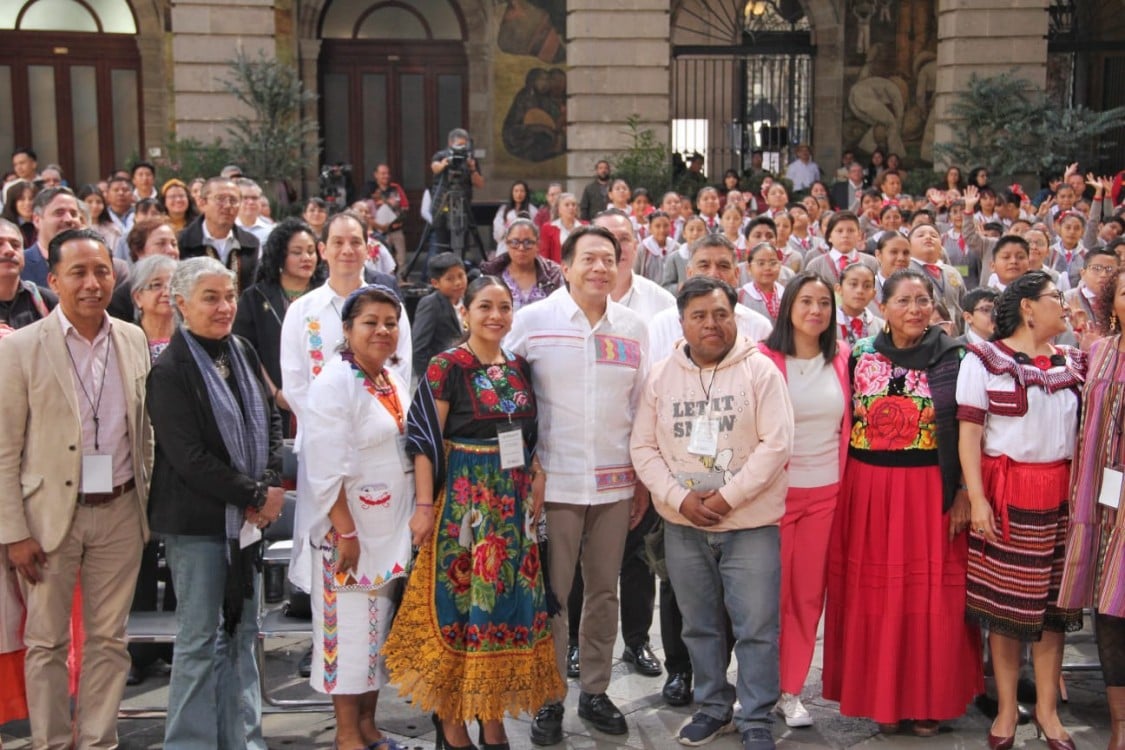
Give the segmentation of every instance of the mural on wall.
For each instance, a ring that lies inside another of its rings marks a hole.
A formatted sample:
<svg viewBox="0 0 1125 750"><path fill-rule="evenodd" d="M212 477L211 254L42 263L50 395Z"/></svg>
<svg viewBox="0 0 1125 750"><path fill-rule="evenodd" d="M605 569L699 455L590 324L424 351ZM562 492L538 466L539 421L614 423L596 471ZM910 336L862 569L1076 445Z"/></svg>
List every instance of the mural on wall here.
<svg viewBox="0 0 1125 750"><path fill-rule="evenodd" d="M865 156L878 148L898 154L908 166L932 162L934 131L933 104L936 85L937 53L936 0L848 0L845 30L845 89L847 97L843 126L845 148L850 148Z"/></svg>
<svg viewBox="0 0 1125 750"><path fill-rule="evenodd" d="M494 142L501 145L496 150L494 173L501 177L521 178L529 176L529 167L542 174L565 174L566 131L565 0L498 0L500 20L496 38L497 50L493 67L493 96L504 116L494 119Z"/></svg>

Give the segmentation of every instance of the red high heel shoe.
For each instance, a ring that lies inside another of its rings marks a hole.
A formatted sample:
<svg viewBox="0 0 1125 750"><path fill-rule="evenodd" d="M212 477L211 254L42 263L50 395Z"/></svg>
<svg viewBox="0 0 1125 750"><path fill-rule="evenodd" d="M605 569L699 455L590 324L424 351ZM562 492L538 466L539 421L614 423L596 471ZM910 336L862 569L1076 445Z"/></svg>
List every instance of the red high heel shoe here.
<svg viewBox="0 0 1125 750"><path fill-rule="evenodd" d="M987 736L987 744L990 750L1010 750L1014 744L1014 735L1006 737L1000 737L993 735L990 730Z"/></svg>
<svg viewBox="0 0 1125 750"><path fill-rule="evenodd" d="M1031 721L1036 730L1037 738L1042 738L1046 743L1050 750L1077 750L1072 738L1068 737L1064 739L1053 739L1047 736L1038 720L1037 716L1033 713Z"/></svg>

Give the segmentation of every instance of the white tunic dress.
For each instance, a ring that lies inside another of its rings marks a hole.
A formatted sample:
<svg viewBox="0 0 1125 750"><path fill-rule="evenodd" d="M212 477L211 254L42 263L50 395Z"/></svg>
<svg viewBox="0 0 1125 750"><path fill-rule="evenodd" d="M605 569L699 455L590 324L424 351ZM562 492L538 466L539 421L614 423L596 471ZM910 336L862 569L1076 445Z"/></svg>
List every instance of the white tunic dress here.
<svg viewBox="0 0 1125 750"><path fill-rule="evenodd" d="M306 415L303 457L307 462L308 496L304 510L309 521L311 596L313 632L312 688L330 694L359 694L379 689L387 678L381 652L394 612L393 596L396 587L387 585L407 575L411 554L411 536L408 525L414 506L413 473L408 473L398 424L386 407L365 387L363 374L336 355L309 388L310 402L317 405ZM358 536L360 555L355 570L336 571L338 538L327 515L343 487ZM399 378L388 371L404 413L409 409L409 393Z"/></svg>

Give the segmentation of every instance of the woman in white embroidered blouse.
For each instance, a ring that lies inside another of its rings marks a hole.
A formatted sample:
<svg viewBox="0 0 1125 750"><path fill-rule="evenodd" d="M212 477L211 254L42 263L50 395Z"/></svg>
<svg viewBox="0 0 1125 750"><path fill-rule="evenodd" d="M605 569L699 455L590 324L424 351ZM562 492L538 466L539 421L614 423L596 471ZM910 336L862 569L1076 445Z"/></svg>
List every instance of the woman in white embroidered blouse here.
<svg viewBox="0 0 1125 750"><path fill-rule="evenodd" d="M1018 719L1016 692L1023 642L1031 641L1037 697L1035 722L1054 750L1074 748L1057 715L1057 696L1065 632L1081 628L1081 612L1057 607L1067 523L1070 463L1076 442L1080 390L1085 376L1086 358L1077 348L1052 346L1051 339L1067 329L1068 309L1048 273L1031 272L1011 282L996 302L993 340L970 346L961 366L956 391L960 424L959 450L964 480L972 505L967 586L966 617L988 624L990 649L1000 709L989 731L988 744L992 750L1011 748Z"/></svg>

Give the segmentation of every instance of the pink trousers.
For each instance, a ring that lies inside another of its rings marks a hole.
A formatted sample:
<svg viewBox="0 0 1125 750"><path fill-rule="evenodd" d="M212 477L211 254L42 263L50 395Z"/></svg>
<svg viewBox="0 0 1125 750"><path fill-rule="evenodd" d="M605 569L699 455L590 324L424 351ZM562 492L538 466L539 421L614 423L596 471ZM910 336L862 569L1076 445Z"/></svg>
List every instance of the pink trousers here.
<svg viewBox="0 0 1125 750"><path fill-rule="evenodd" d="M799 695L807 677L814 651L818 626L825 604L828 548L840 484L815 488L790 488L786 500L786 511L780 527L781 555L780 652L780 686L782 692Z"/></svg>

